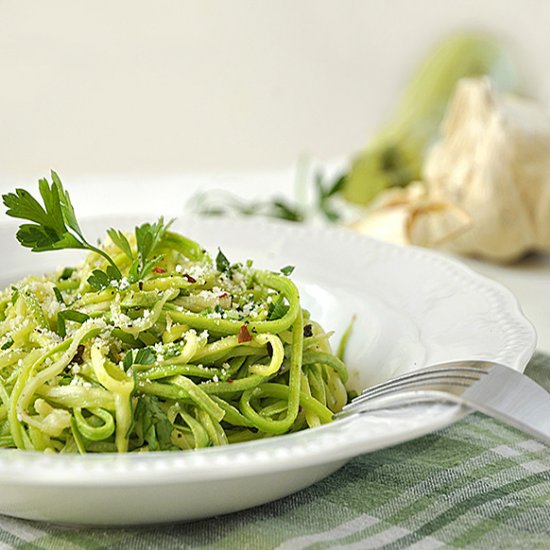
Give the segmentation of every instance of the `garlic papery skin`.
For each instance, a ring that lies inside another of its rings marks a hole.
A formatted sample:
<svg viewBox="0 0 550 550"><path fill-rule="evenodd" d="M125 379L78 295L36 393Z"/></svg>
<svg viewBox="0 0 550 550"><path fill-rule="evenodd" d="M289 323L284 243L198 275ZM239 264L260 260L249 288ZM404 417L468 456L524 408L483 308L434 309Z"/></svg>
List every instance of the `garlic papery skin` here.
<svg viewBox="0 0 550 550"><path fill-rule="evenodd" d="M438 248L500 262L513 262L530 251L550 251L550 115L534 101L496 94L487 78L461 80L450 103L441 127L441 139L429 151L423 168L423 183L414 183L394 193L382 193L363 218L353 227L369 234L373 224L367 220L375 217L378 225L385 223L395 226L391 229L386 228L386 234L398 236L401 242Z"/></svg>

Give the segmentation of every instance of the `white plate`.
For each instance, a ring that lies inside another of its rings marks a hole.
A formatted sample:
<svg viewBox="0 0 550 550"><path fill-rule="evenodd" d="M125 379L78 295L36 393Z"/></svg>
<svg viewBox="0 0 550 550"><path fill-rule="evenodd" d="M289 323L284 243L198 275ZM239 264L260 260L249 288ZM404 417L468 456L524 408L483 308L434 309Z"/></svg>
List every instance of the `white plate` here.
<svg viewBox="0 0 550 550"><path fill-rule="evenodd" d="M355 313L357 320L349 344L347 360L354 386L359 389L393 375L441 361L471 358L494 360L522 371L535 348L536 338L533 327L523 316L512 293L454 261L424 250L391 246L341 230L331 230L264 221L208 219L178 221L176 229L204 244L212 252L219 245L231 261L253 259L258 266L276 270L288 264L297 266L292 278L299 284L304 305L327 330L335 330L334 344ZM286 496L327 476L354 456L393 445L442 428L461 418L466 411L456 406L435 404L353 418L304 432L261 441L195 451L125 455L55 456L6 450L0 451L0 513L31 519L88 524L134 524L194 519L240 510ZM72 252L34 254L22 249L14 240L14 225L0 225L0 248L4 260L0 273L0 282L5 285L29 272L42 272L74 259ZM89 233L99 235L108 225L125 226L125 221L102 218L84 224Z"/></svg>

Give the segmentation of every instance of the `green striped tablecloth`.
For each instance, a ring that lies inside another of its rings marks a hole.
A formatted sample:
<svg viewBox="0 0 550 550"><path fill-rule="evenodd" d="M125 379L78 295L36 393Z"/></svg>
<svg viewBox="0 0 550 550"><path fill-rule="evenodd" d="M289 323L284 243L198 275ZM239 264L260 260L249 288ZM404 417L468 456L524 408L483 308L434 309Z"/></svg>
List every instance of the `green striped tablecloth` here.
<svg viewBox="0 0 550 550"><path fill-rule="evenodd" d="M259 549L343 548L348 550L374 548L395 549L408 548L423 549L463 547L495 549L550 548L550 448L502 424L474 413L451 427L409 443L356 458L334 475L297 494L248 511L192 523L117 529L75 528L26 521L0 516L0 548L57 548L80 549L148 548L169 549L192 548ZM550 356L537 354L528 365L527 373L550 390Z"/></svg>

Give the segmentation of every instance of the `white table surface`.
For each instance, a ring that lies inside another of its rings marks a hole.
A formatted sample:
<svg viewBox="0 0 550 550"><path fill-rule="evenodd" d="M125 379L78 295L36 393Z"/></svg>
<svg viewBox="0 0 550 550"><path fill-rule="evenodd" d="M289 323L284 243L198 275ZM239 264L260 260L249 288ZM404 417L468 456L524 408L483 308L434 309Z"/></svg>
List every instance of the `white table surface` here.
<svg viewBox="0 0 550 550"><path fill-rule="evenodd" d="M291 167L287 169L265 173L217 174L199 174L177 175L156 179L132 177L82 177L65 184L70 191L78 215L83 217L100 214L139 213L146 220L162 214L169 217L185 215L187 202L193 194L208 190L224 190L249 199L270 197L277 195L296 198L296 167ZM550 353L550 254L529 257L511 266L496 265L484 261L460 258L471 268L509 288L517 298L526 316L534 325L538 334L538 349ZM0 192L4 193L13 189L13 185L0 179Z"/></svg>

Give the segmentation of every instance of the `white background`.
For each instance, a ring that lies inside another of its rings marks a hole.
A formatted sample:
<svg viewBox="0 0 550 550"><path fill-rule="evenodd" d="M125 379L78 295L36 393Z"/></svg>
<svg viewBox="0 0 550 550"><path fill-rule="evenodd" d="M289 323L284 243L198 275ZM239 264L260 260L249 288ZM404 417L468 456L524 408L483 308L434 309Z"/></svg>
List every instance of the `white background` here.
<svg viewBox="0 0 550 550"><path fill-rule="evenodd" d="M324 0L234 1L128 0L84 2L79 0L19 1L0 1L0 177L15 180L39 176L52 166L71 178L85 173L166 174L193 171L262 170L292 165L300 155L307 154L323 160L344 157L360 148L388 114L415 64L438 39L454 29L485 29L509 41L531 91L545 99L550 93L549 55L550 51L550 2L543 0Z"/></svg>

